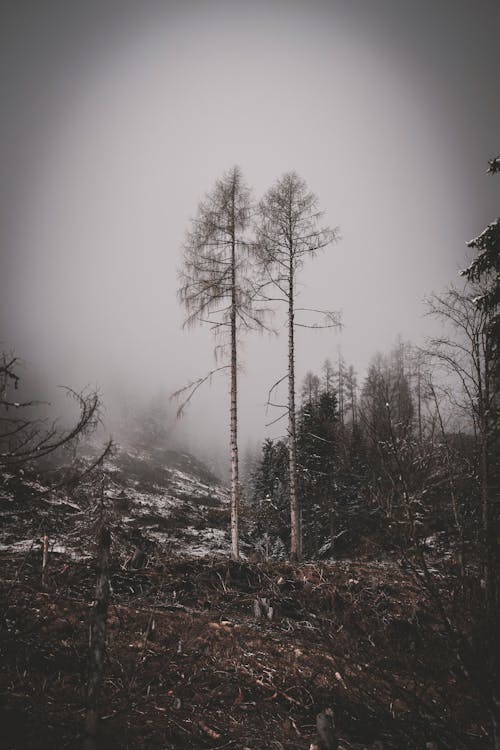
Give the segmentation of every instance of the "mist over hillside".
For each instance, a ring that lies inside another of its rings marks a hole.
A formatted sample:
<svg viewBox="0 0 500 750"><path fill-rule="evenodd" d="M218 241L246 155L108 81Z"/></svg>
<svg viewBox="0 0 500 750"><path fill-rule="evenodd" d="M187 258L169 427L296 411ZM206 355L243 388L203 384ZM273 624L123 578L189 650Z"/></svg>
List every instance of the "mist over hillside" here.
<svg viewBox="0 0 500 750"><path fill-rule="evenodd" d="M0 473L0 743L8 750L500 750L500 152L500 4L492 0L406 3L399 0L81 0L3 2L0 29Z"/></svg>

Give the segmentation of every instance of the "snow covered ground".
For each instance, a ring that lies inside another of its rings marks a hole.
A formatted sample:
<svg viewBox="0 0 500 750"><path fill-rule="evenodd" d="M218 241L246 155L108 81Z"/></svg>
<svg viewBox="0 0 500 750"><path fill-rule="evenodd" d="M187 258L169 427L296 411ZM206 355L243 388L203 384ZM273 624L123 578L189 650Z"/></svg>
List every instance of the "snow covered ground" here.
<svg viewBox="0 0 500 750"><path fill-rule="evenodd" d="M201 462L188 454L170 450L146 450L120 445L105 465L107 479L105 492L106 504L112 515L115 534L123 549L137 547L183 555L200 557L228 553L230 545L229 528L229 493ZM92 503L62 489L51 492L42 479L4 474L0 479L0 550L10 549L19 551L40 548L43 534L48 533L53 552L65 552L74 557L86 557L91 551L93 536L91 529L82 533Z"/></svg>

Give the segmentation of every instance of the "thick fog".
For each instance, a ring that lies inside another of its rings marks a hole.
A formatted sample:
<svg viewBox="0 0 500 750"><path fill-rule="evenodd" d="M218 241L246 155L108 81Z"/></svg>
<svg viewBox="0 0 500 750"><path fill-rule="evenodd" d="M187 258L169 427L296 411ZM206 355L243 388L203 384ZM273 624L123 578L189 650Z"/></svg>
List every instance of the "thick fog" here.
<svg viewBox="0 0 500 750"><path fill-rule="evenodd" d="M372 0L319 2L267 1L133 2L126 0L71 2L46 1L2 4L0 157L1 161L1 341L15 350L48 386L99 384L111 414L118 404L166 395L213 367L213 338L208 328L182 330L183 313L176 299L181 244L200 198L228 168L238 163L257 198L285 171L296 170L318 196L327 223L340 228L341 240L303 268L300 305L343 310L343 331L299 331L297 343L297 379L341 352L361 376L375 350L389 350L398 335L419 342L431 326L423 316L423 296L456 281L466 256L465 244L498 214L499 186L485 175L487 160L498 154L500 111L500 7L497 2ZM286 336L251 335L245 340L240 388L240 443L266 436L265 424L278 415L265 409L268 388L286 369ZM174 427L201 454L227 444L228 382L223 378L196 393L183 426Z"/></svg>

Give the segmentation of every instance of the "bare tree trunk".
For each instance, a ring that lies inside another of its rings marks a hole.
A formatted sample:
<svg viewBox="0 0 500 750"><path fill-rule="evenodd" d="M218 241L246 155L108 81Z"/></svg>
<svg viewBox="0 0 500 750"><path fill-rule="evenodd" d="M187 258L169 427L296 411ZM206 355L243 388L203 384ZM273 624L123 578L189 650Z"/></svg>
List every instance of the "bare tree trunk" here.
<svg viewBox="0 0 500 750"><path fill-rule="evenodd" d="M423 432L422 409L422 403L421 382L421 378L420 363L418 363L417 382L417 404L418 426L419 442L421 446L423 442Z"/></svg>
<svg viewBox="0 0 500 750"><path fill-rule="evenodd" d="M317 210L317 198L294 171L283 176L259 203L260 225L257 230L257 239L264 277L261 291L271 284L277 289L277 296L267 299L288 303L288 454L290 509L290 558L295 562L302 557L302 538L297 485L297 458L296 435L294 352L295 274L307 256L312 256L335 240L336 232L327 227L321 229L317 223L321 215ZM334 325L335 315L330 311L324 311L327 326Z"/></svg>
<svg viewBox="0 0 500 750"><path fill-rule="evenodd" d="M479 452L479 466L481 493L482 519L482 536L483 568L482 572L484 583L485 593L486 615L492 626L494 622L497 599L497 586L496 582L497 572L495 568L495 550L496 542L493 519L490 477L490 460L491 428L489 416L491 409L491 403L489 386L491 377L488 366L487 347L483 336L475 340L475 352L477 379L479 384L478 393L478 417L480 441Z"/></svg>
<svg viewBox="0 0 500 750"><path fill-rule="evenodd" d="M350 394L352 409L352 422L353 430L357 425L357 415L356 394L353 380L350 383Z"/></svg>
<svg viewBox="0 0 500 750"><path fill-rule="evenodd" d="M289 467L290 518L291 536L290 557L293 562L301 560L302 547L299 506L297 488L296 445L295 383L294 352L294 274L292 253L290 253L289 284L288 300L289 304L288 320L289 324L288 339L288 383L289 387L288 402L288 414L289 418L288 433Z"/></svg>
<svg viewBox="0 0 500 750"><path fill-rule="evenodd" d="M239 560L239 535L238 531L239 511L239 486L237 432L237 351L236 328L236 309L237 305L236 292L236 260L234 231L233 230L231 257L231 318L230 322L231 328L231 377L230 400L230 441L231 463L231 556L233 560ZM234 216L234 184L233 186L233 218Z"/></svg>
<svg viewBox="0 0 500 750"><path fill-rule="evenodd" d="M485 594L487 615L490 616L494 610L495 590L495 571L493 565L493 559L492 550L494 546L494 540L492 540L492 518L490 497L489 476L488 446L487 433L487 427L483 424L482 429L480 455L481 492L482 514L483 556L483 577L485 584ZM487 421L483 417L483 422Z"/></svg>
<svg viewBox="0 0 500 750"><path fill-rule="evenodd" d="M43 540L42 567L42 586L46 587L47 583L48 561L49 539L48 535L44 533Z"/></svg>
<svg viewBox="0 0 500 750"><path fill-rule="evenodd" d="M444 448L446 461L446 465L448 476L448 482L454 520L459 538L460 547L459 560L460 572L463 582L465 575L465 542L463 522L460 516L458 501L456 494L449 446L438 400L436 392L432 382L428 382L428 386L434 401Z"/></svg>
<svg viewBox="0 0 500 750"><path fill-rule="evenodd" d="M339 351L338 362L338 405L339 419L340 425L343 430L344 427L344 397L343 364L342 357Z"/></svg>
<svg viewBox="0 0 500 750"><path fill-rule="evenodd" d="M109 528L105 523L101 523L98 536L98 574L97 578L95 604L91 626L87 695L87 704L85 722L85 737L82 750L96 750L99 721L99 702L104 664L106 641L107 616L110 592L110 576L109 572L111 537Z"/></svg>

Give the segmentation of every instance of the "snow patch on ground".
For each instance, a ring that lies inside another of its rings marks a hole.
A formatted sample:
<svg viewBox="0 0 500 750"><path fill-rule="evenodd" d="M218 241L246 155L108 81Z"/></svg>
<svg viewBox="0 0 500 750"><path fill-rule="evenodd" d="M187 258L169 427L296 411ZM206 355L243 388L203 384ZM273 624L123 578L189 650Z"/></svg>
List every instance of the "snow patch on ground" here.
<svg viewBox="0 0 500 750"><path fill-rule="evenodd" d="M0 543L0 551L9 551L23 554L35 550L41 550L42 546L42 539L25 539L9 544ZM49 544L49 553L64 554L74 560L82 560L90 558L91 555L79 549L60 543Z"/></svg>
<svg viewBox="0 0 500 750"><path fill-rule="evenodd" d="M53 496L44 498L44 502L50 505L59 506L67 506L73 508L79 512L81 510L80 506L67 497L60 497L55 495Z"/></svg>
<svg viewBox="0 0 500 750"><path fill-rule="evenodd" d="M213 555L228 555L230 548L229 534L225 530L214 528L196 529L190 525L182 530L182 538L163 532L151 531L150 535L163 545L167 545L172 549L173 547L178 554L194 557L203 557Z"/></svg>
<svg viewBox="0 0 500 750"><path fill-rule="evenodd" d="M11 544L4 544L0 543L0 551L5 551L9 550L21 553L30 551L32 548L36 548L40 544L36 540L30 539L25 539L23 540L19 540Z"/></svg>
<svg viewBox="0 0 500 750"><path fill-rule="evenodd" d="M124 548L144 545L148 548L148 541L166 545L177 554L193 555L199 557L216 554L227 554L229 550L229 493L202 463L189 455L168 451L133 449L117 446L116 451L105 463L108 480L105 492L106 503L114 518L113 523ZM31 548L40 549L40 541L33 542L33 537L48 530L53 551L66 553L75 559L85 558L87 550L93 555L90 542L92 535L86 534L82 549L74 549L73 542L74 524L85 523L87 519L74 511L81 511L78 499L65 490L50 492L38 480L16 476L16 486L3 486L0 491L0 499L5 503L0 512L8 521L0 535L1 550L27 551ZM18 516L23 518L19 526Z"/></svg>

